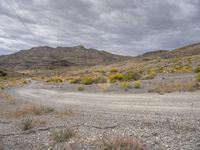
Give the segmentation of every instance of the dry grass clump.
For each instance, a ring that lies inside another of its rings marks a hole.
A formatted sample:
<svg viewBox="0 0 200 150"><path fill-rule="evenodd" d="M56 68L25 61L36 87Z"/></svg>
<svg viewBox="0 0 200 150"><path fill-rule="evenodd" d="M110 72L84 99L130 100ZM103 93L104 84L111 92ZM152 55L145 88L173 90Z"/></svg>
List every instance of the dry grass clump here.
<svg viewBox="0 0 200 150"><path fill-rule="evenodd" d="M144 150L143 145L140 141L129 136L113 136L111 137L104 137L101 141L102 145L101 143L101 149L104 150Z"/></svg>
<svg viewBox="0 0 200 150"><path fill-rule="evenodd" d="M15 104L15 100L14 97L13 97L10 95L4 92L0 92L0 97L1 97L9 104Z"/></svg>
<svg viewBox="0 0 200 150"><path fill-rule="evenodd" d="M98 85L99 89L103 92L108 92L110 87L111 87L111 84L109 83L101 83L99 84Z"/></svg>
<svg viewBox="0 0 200 150"><path fill-rule="evenodd" d="M68 141L75 136L76 133L75 130L68 127L67 127L63 129L55 129L51 131L51 136L54 142L57 143L66 142Z"/></svg>
<svg viewBox="0 0 200 150"><path fill-rule="evenodd" d="M24 131L30 130L31 129L35 127L36 126L43 126L47 123L45 121L37 120L33 120L32 118L28 117L23 119L22 119L20 123L20 129Z"/></svg>
<svg viewBox="0 0 200 150"><path fill-rule="evenodd" d="M134 88L139 89L141 86L141 81L139 80L135 81L134 82Z"/></svg>
<svg viewBox="0 0 200 150"><path fill-rule="evenodd" d="M23 107L17 109L15 113L16 117L18 117L30 115L41 115L53 112L54 110L53 108L40 105L34 104L26 104L28 105L24 105Z"/></svg>
<svg viewBox="0 0 200 150"><path fill-rule="evenodd" d="M157 85L153 88L149 90L149 92L164 93L169 93L177 91L183 92L186 91L194 91L198 89L200 89L200 86L196 81L190 80L186 81L178 81L164 82Z"/></svg>
<svg viewBox="0 0 200 150"><path fill-rule="evenodd" d="M26 131L31 129L34 128L34 123L32 119L30 118L25 118L21 121L20 128L24 131Z"/></svg>
<svg viewBox="0 0 200 150"><path fill-rule="evenodd" d="M84 87L81 86L76 89L81 92L82 91L84 91Z"/></svg>
<svg viewBox="0 0 200 150"><path fill-rule="evenodd" d="M121 82L120 84L120 88L126 91L127 91L127 90L132 88L132 85L128 82Z"/></svg>

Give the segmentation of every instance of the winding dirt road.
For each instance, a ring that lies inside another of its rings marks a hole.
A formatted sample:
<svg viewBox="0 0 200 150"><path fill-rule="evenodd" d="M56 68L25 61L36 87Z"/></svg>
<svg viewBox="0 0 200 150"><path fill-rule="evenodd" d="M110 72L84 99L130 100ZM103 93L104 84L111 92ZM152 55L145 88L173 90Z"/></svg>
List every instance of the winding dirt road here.
<svg viewBox="0 0 200 150"><path fill-rule="evenodd" d="M176 93L166 94L162 95L149 93L135 94L115 94L93 93L70 92L66 92L62 90L54 89L48 89L40 88L40 84L32 84L29 86L21 88L17 88L10 90L11 95L15 96L16 98L28 101L54 106L60 106L67 105L73 108L76 108L82 110L100 110L109 111L113 110L123 112L138 110L147 111L173 111L177 112L182 111L195 111L199 112L200 108L200 95L199 91L190 93Z"/></svg>

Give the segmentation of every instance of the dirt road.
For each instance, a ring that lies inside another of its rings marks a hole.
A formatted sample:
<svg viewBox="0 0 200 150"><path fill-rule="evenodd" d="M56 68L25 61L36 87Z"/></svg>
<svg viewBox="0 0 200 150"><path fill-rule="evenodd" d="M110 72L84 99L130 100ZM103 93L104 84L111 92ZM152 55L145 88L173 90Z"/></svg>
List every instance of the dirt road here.
<svg viewBox="0 0 200 150"><path fill-rule="evenodd" d="M16 98L20 100L38 103L51 106L60 110L64 106L73 110L73 112L78 112L79 115L69 117L62 119L44 116L48 122L53 126L59 126L67 123L68 126L81 125L78 129L80 140L81 142L78 149L86 149L93 150L98 148L92 147L99 137L103 135L126 134L143 140L145 144L145 149L150 150L159 150L163 149L172 150L200 150L200 91L190 93L186 92L173 93L161 95L154 93L130 94L93 93L77 92L68 92L63 89L49 88L49 86L35 82L31 82L33 83L25 87L10 89L9 93ZM12 137L8 144L8 138L4 138L4 141L9 150L13 148L9 145L12 143L17 143L20 141L32 141L28 143L40 144L47 148L49 148L47 144L49 141L42 137L48 137L50 131L44 131L33 135L40 138L31 139L31 135L26 137L22 136L18 137Z"/></svg>

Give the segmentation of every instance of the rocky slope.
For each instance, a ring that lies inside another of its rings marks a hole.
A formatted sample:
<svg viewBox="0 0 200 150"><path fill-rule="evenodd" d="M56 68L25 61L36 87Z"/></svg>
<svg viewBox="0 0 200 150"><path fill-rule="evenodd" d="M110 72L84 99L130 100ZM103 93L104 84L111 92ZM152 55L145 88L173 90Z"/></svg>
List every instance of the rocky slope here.
<svg viewBox="0 0 200 150"><path fill-rule="evenodd" d="M28 69L26 68L47 68L64 67L80 65L88 66L100 64L107 64L128 59L129 57L122 56L116 55L103 51L99 51L95 49L88 49L82 46L70 47L60 47L54 48L46 46L42 46L44 47L38 47L32 48L28 50L22 50L16 53L9 55L1 56L0 59L0 67L3 68Z"/></svg>

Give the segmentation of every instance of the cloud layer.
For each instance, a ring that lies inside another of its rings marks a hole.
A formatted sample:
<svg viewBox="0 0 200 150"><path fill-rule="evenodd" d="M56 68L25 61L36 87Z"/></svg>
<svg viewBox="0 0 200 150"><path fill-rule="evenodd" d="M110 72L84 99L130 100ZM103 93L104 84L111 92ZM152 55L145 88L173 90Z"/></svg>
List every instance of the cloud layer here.
<svg viewBox="0 0 200 150"><path fill-rule="evenodd" d="M127 55L137 55L150 50L171 49L188 44L193 43L200 42L200 0L125 0L41 0L0 0L0 54L8 54L23 49L27 49L36 46L46 45L55 47L60 46L69 46L82 45L89 47L106 50L110 52ZM19 19L16 14L21 17Z"/></svg>

